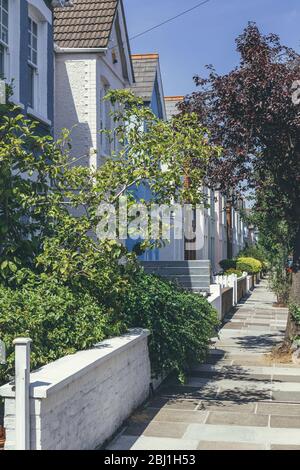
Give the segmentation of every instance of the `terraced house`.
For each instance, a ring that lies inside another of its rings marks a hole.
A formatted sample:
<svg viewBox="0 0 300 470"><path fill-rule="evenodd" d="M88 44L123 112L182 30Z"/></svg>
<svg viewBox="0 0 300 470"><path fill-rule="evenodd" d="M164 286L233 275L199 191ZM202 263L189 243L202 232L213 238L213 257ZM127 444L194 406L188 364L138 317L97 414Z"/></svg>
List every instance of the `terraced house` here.
<svg viewBox="0 0 300 470"><path fill-rule="evenodd" d="M54 71L53 48L53 29L51 1L37 0L0 0L0 76L5 79L7 83L12 84L13 92L12 101L20 106L25 113L39 122L41 130L49 132L53 126L54 108Z"/></svg>
<svg viewBox="0 0 300 470"><path fill-rule="evenodd" d="M110 114L110 104L101 100L110 89L122 89L132 86L134 79L125 15L122 1L88 0L73 0L71 6L64 8L59 7L54 9L55 64L55 136L59 135L62 128L72 129L73 157L82 157L80 161L82 165L97 167L101 164L101 157L110 155L112 149L119 145L116 141L112 143L106 138L105 134L98 132L102 129L107 130L111 129L113 124Z"/></svg>

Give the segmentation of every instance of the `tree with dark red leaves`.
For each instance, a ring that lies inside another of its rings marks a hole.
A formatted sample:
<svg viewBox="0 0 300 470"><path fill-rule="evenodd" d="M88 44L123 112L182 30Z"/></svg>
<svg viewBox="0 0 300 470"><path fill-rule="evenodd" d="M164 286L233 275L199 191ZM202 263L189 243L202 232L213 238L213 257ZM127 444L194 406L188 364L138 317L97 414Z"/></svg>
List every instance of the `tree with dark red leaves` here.
<svg viewBox="0 0 300 470"><path fill-rule="evenodd" d="M212 142L222 146L224 150L222 158L213 160L207 179L209 185L226 192L233 188L241 191L250 189L261 194L266 194L268 208L271 208L287 222L293 236L294 258L294 274L292 294L293 301L300 305L300 103L297 85L300 89L300 56L294 51L281 45L279 37L273 34L266 36L262 35L255 23L250 23L236 41L237 50L240 55L240 65L226 75L218 75L212 66L208 66L209 72L208 78L195 77L195 81L200 90L186 97L181 110L196 112L202 125L206 125L211 133Z"/></svg>

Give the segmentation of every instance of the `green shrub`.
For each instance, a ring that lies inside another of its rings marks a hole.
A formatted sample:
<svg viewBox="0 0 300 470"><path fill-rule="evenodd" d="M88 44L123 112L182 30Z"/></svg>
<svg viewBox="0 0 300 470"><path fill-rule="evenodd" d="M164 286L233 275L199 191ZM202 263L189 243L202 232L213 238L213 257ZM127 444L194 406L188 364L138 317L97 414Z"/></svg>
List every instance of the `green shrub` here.
<svg viewBox="0 0 300 470"><path fill-rule="evenodd" d="M237 269L243 272L247 272L249 274L253 274L252 271L252 266L250 264L242 262L237 262Z"/></svg>
<svg viewBox="0 0 300 470"><path fill-rule="evenodd" d="M92 295L87 292L73 290L52 279L41 279L36 277L17 289L0 286L0 338L5 344L7 348L7 364L0 367L0 383L6 381L13 372L14 362L14 353L12 343L16 337L30 337L33 341L32 345L31 364L32 370L66 355L91 347L111 334L117 334L110 322L110 312L108 308L104 307L95 300Z"/></svg>
<svg viewBox="0 0 300 470"><path fill-rule="evenodd" d="M141 327L149 329L151 333L149 344L153 375L157 375L164 371L176 370L181 378L191 365L197 361L201 361L206 356L209 340L214 335L218 323L217 314L205 298L176 287L172 283L155 276L140 273L137 278L125 301L124 310L128 327Z"/></svg>
<svg viewBox="0 0 300 470"><path fill-rule="evenodd" d="M235 269L231 269L227 270L224 274L227 276L229 276L233 274L237 275L238 278L243 276L243 271L242 271Z"/></svg>
<svg viewBox="0 0 300 470"><path fill-rule="evenodd" d="M270 266L268 260L267 262L266 254L263 248L259 246L253 245L255 246L250 246L246 248L239 253L239 258L252 258L257 260L261 262L262 266L262 271L267 272Z"/></svg>
<svg viewBox="0 0 300 470"><path fill-rule="evenodd" d="M237 266L236 265L237 263L235 259L226 259L221 261L220 261L219 265L223 270L225 272L231 269L236 269Z"/></svg>
<svg viewBox="0 0 300 470"><path fill-rule="evenodd" d="M266 262L266 256L262 248L259 247L255 245L254 246L250 246L246 248L239 253L239 258L243 258L247 257L248 258L252 258L258 260L262 263Z"/></svg>
<svg viewBox="0 0 300 470"><path fill-rule="evenodd" d="M255 274L259 273L262 269L262 264L260 261L253 258L245 257L240 257L242 258L238 258L236 266L238 270L248 272L248 274Z"/></svg>
<svg viewBox="0 0 300 470"><path fill-rule="evenodd" d="M290 305L290 311L293 318L296 323L300 325L300 307L296 305L292 304L294 305Z"/></svg>
<svg viewBox="0 0 300 470"><path fill-rule="evenodd" d="M118 298L115 293L108 301L103 286L99 280L97 289L95 284L67 286L51 277L43 275L39 276L30 273L25 280L12 287L0 285L0 339L4 341L7 349L7 364L0 367L0 385L13 375L14 361L13 340L19 336L32 338L31 368L34 369L80 350L87 349L106 338L123 334L130 328L139 327L148 328L152 333L149 341L153 375L157 375L165 371L176 370L180 379L192 363L205 357L209 341L218 325L217 314L204 297L185 291L171 283L156 277L147 275L139 268L124 288L120 289Z"/></svg>

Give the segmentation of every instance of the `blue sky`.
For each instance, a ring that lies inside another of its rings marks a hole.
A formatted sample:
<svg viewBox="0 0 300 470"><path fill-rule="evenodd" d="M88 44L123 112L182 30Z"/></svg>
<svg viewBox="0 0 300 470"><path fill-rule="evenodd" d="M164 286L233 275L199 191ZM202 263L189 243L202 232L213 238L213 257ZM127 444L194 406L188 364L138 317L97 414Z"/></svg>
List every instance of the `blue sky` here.
<svg viewBox="0 0 300 470"><path fill-rule="evenodd" d="M232 69L238 62L238 56L235 51L234 40L242 31L249 21L256 21L262 32L267 33L273 32L279 34L284 44L293 48L300 52L300 0L211 0L208 4L170 23L131 42L132 53L158 52L160 55L165 95L185 95L195 89L192 78L195 74L205 75L205 64L213 64L219 73L224 73ZM201 0L124 0L130 38L148 28L197 4Z"/></svg>

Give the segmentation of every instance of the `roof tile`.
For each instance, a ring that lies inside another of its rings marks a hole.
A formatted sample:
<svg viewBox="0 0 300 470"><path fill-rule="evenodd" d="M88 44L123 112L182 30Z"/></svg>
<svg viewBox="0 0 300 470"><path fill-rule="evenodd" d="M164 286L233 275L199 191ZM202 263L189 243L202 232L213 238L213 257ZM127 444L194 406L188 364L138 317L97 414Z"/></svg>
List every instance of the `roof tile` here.
<svg viewBox="0 0 300 470"><path fill-rule="evenodd" d="M63 8L59 7L54 9L54 40L58 47L65 48L103 48L107 47L119 0L73 0L73 6Z"/></svg>
<svg viewBox="0 0 300 470"><path fill-rule="evenodd" d="M135 85L131 88L135 95L147 102L150 102L152 98L159 62L159 58L158 54L135 54L137 55L132 55L132 59L134 71L135 79Z"/></svg>

